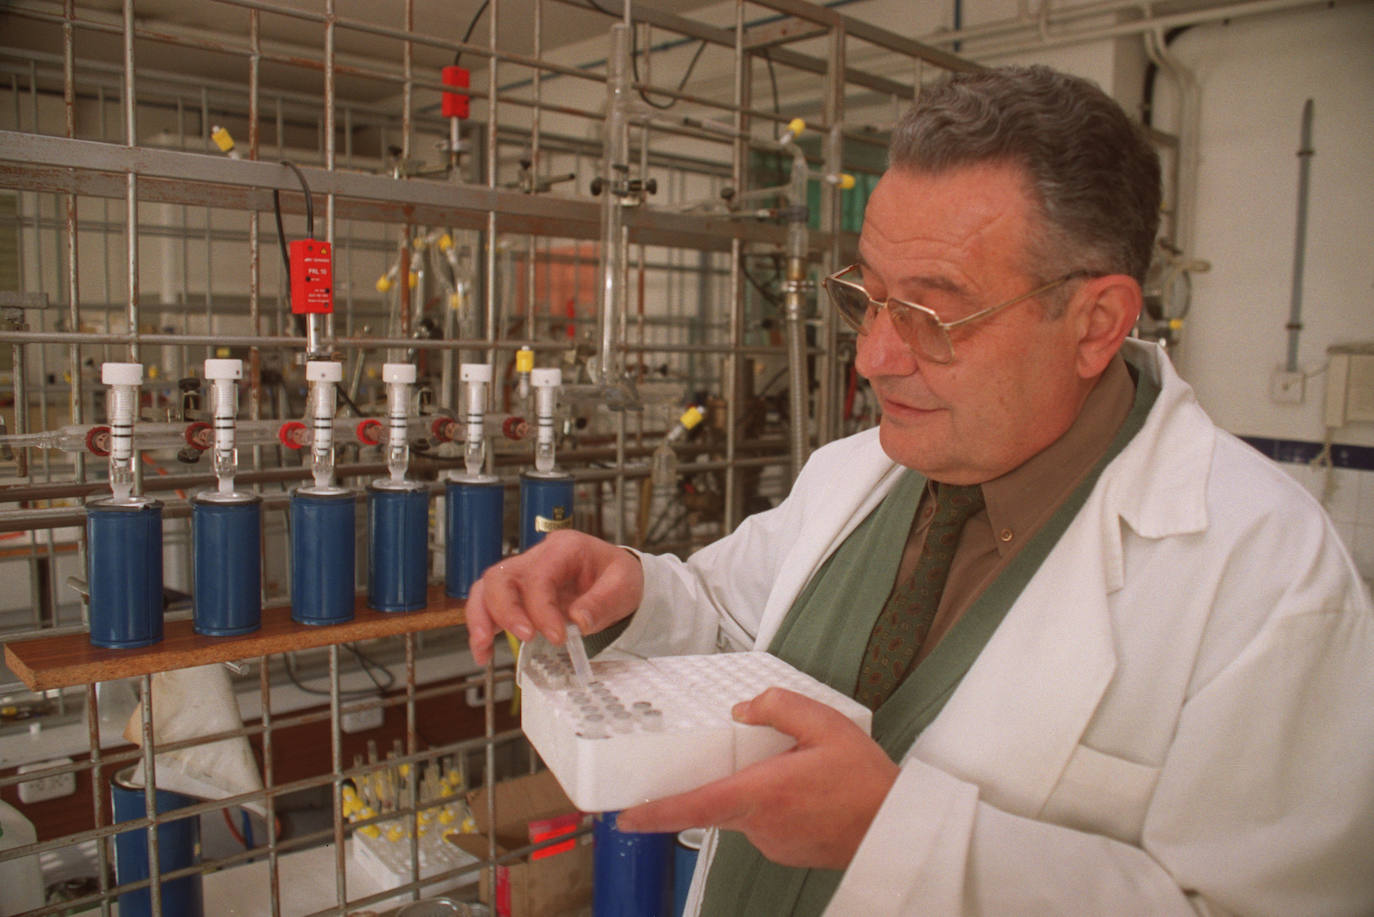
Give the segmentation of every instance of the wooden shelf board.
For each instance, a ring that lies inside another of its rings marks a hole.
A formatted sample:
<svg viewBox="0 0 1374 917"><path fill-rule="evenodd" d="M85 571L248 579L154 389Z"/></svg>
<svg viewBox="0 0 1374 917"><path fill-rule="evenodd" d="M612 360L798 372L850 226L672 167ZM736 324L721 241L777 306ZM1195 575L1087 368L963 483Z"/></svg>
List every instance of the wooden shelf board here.
<svg viewBox="0 0 1374 917"><path fill-rule="evenodd" d="M5 657L8 667L33 691L67 687L207 664L230 661L454 626L464 623L464 601L446 596L442 585L431 586L426 607L417 611L385 613L368 608L365 594L357 597L354 620L342 624L322 626L303 625L291 620L289 604L263 608L261 629L241 636L213 637L194 633L192 619L165 622L163 640L150 646L130 649L112 649L93 646L87 634L70 634L6 643Z"/></svg>

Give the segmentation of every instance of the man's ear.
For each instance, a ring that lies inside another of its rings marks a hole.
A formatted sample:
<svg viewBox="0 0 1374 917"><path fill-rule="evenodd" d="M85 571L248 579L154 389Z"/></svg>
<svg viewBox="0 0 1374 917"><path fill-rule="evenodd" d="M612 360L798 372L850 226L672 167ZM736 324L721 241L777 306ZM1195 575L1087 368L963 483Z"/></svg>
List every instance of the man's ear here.
<svg viewBox="0 0 1374 917"><path fill-rule="evenodd" d="M1070 306L1078 338L1077 371L1081 378L1090 379L1099 375L1119 350L1124 339L1134 326L1143 304L1141 288L1134 279L1126 275L1113 274L1088 279L1073 297Z"/></svg>

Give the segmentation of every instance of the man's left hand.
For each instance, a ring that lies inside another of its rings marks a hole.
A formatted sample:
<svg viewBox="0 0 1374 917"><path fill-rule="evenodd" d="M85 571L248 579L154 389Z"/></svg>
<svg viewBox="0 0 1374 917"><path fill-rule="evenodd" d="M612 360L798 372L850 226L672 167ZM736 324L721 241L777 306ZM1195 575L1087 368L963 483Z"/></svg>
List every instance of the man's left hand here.
<svg viewBox="0 0 1374 917"><path fill-rule="evenodd" d="M795 748L692 791L626 809L616 818L619 830L635 832L670 832L696 826L711 826L742 832L767 858L782 865L839 869L847 867L900 770L877 744L837 710L789 690L771 688L750 701L737 704L732 713L737 722L772 727L797 739Z"/></svg>

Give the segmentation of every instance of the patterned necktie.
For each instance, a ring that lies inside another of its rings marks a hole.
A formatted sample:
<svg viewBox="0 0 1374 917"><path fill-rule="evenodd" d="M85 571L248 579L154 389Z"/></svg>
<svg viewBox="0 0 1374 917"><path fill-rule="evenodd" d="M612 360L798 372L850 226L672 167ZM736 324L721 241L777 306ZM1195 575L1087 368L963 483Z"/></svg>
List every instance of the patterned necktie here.
<svg viewBox="0 0 1374 917"><path fill-rule="evenodd" d="M912 575L895 589L877 618L864 655L856 690L856 699L875 710L889 697L906 676L919 649L926 637L936 614L963 526L984 504L981 487L977 485L958 486L937 483L935 494L936 507L921 554Z"/></svg>

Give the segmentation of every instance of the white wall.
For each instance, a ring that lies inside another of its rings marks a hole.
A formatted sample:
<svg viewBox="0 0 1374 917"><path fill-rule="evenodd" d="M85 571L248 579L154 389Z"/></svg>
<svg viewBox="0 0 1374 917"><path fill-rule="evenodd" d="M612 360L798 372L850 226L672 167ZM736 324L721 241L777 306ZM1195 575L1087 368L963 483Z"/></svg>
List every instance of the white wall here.
<svg viewBox="0 0 1374 917"><path fill-rule="evenodd" d="M1320 442L1326 433L1321 417L1327 346L1374 338L1374 129L1374 7L1367 4L1199 27L1179 36L1172 46L1178 58L1196 72L1201 89L1202 122L1198 187L1197 255L1212 262L1212 270L1195 278L1192 310L1174 359L1218 424L1239 435ZM1276 404L1269 396L1271 373L1286 361L1296 221L1301 111L1307 98L1314 99L1315 110L1299 368L1310 375L1303 404ZM1367 579L1374 576L1374 471L1335 468L1328 476L1298 464L1285 466L1325 502ZM1374 424L1356 423L1331 432L1335 443L1374 446Z"/></svg>

